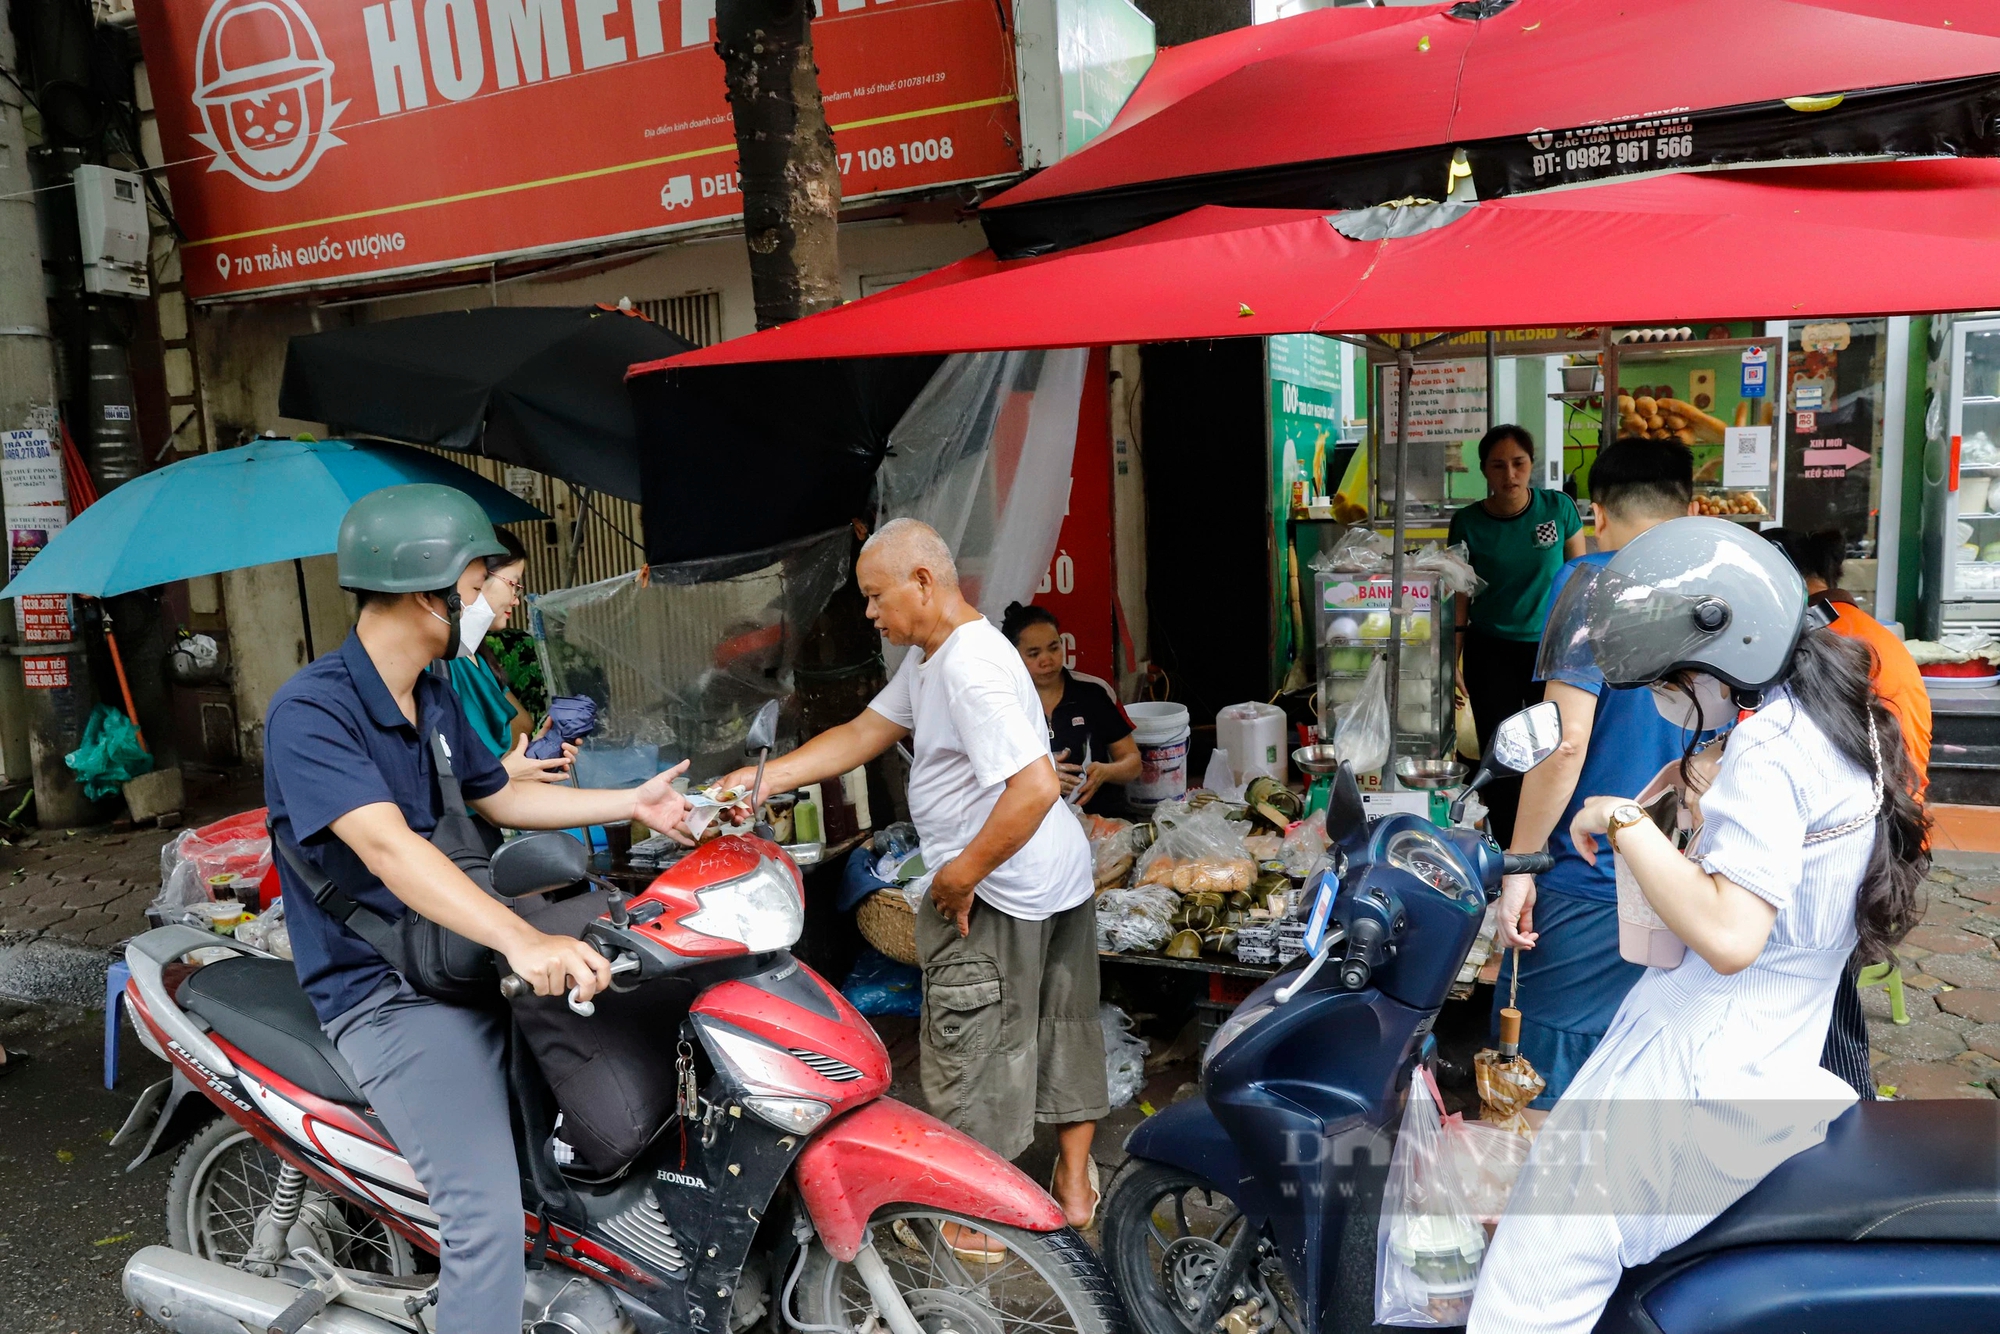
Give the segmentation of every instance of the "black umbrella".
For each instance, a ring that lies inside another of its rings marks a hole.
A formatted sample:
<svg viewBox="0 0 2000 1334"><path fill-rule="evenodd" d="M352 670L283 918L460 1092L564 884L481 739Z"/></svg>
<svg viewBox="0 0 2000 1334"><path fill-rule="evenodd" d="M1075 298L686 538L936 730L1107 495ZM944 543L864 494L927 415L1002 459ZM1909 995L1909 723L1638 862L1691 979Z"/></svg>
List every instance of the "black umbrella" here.
<svg viewBox="0 0 2000 1334"><path fill-rule="evenodd" d="M939 355L768 363L675 369L636 366L629 385L641 440L645 494L642 516L647 559L656 564L756 550L834 527L868 513L868 496L891 431L944 359Z"/></svg>
<svg viewBox="0 0 2000 1334"><path fill-rule="evenodd" d="M611 307L501 307L422 315L295 337L290 341L279 402L281 415L326 423L341 434L364 434L461 450L516 463L584 487L637 502L643 498L633 407L624 382L627 367L688 351L694 345L640 315Z"/></svg>

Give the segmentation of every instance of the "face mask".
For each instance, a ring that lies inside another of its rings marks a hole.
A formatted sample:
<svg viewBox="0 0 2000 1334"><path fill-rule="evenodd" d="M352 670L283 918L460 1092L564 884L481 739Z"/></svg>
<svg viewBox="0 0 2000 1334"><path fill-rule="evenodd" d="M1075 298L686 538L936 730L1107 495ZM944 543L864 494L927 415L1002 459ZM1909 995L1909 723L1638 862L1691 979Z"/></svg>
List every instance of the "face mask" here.
<svg viewBox="0 0 2000 1334"><path fill-rule="evenodd" d="M1688 690L1672 682L1656 682L1650 688L1657 712L1664 720L1684 730L1709 731L1727 727L1735 722L1738 711L1729 687L1718 679L1705 673L1693 673L1691 677L1692 700Z"/></svg>
<svg viewBox="0 0 2000 1334"><path fill-rule="evenodd" d="M481 643L496 620L497 613L481 594L463 608L458 619L458 643L456 656L460 658L471 658L475 656Z"/></svg>

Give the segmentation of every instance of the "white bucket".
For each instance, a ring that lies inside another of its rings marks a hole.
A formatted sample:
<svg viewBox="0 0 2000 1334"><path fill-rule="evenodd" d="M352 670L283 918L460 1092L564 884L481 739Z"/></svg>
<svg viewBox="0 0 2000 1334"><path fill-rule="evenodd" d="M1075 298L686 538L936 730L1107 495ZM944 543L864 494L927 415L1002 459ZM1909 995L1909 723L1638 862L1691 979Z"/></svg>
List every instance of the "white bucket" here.
<svg viewBox="0 0 2000 1334"><path fill-rule="evenodd" d="M1178 799L1186 793L1189 742L1191 731L1188 711L1184 705L1168 702L1127 704L1124 709L1134 726L1134 739L1139 748L1142 764L1140 776L1126 786L1126 799L1135 806L1150 806L1164 800Z"/></svg>
<svg viewBox="0 0 2000 1334"><path fill-rule="evenodd" d="M1288 781L1287 719L1283 709L1260 700L1226 706L1216 714L1217 749L1227 751L1236 782L1243 785L1256 776L1268 776L1283 784Z"/></svg>

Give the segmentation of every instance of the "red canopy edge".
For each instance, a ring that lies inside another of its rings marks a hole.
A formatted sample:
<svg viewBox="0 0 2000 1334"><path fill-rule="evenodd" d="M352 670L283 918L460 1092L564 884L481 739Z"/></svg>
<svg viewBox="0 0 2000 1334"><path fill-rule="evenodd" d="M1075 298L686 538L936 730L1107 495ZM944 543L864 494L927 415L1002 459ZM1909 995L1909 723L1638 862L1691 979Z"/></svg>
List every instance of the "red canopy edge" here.
<svg viewBox="0 0 2000 1334"><path fill-rule="evenodd" d="M631 375L730 363L945 353L1309 332L1348 333L1683 323L1716 319L1912 314L2000 307L2000 161L1944 159L1670 175L1482 202L1455 223L1416 236L1380 242L1349 242L1318 211L1206 208L1106 241L1033 259L1001 261L985 251L899 288L784 326L630 369Z"/></svg>
<svg viewBox="0 0 2000 1334"><path fill-rule="evenodd" d="M1639 7L1622 0L1520 0L1489 20L1452 18L1446 7L1316 11L1166 50L1107 130L1082 151L1035 174L982 206L987 211L1150 182L1405 151L1444 144L1829 93L1946 81L2000 71L2000 6L1967 6L1960 0L1656 0Z"/></svg>

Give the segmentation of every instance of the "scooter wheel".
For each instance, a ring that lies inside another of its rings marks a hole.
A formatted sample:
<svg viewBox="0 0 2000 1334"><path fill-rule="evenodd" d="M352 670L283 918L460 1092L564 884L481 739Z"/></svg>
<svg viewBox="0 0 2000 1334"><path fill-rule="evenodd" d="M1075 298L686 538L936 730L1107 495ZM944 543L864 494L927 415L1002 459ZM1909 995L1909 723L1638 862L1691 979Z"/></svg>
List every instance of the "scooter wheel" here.
<svg viewBox="0 0 2000 1334"><path fill-rule="evenodd" d="M1140 1334L1195 1334L1194 1325L1213 1278L1244 1220L1234 1200L1218 1185L1194 1174L1150 1160L1131 1158L1121 1169L1106 1192L1102 1216L1105 1261ZM1242 1282L1246 1290L1260 1298L1261 1324L1273 1334L1292 1334L1310 1328L1284 1275L1252 1272ZM1323 1334L1350 1334L1348 1324L1329 1325ZM1367 1311L1357 1329L1366 1329L1372 1313L1372 1290ZM1371 1279L1374 1252L1366 1256Z"/></svg>
<svg viewBox="0 0 2000 1334"><path fill-rule="evenodd" d="M915 1205L890 1204L877 1211L869 1225L874 1244L921 1329L933 1334L1132 1334L1124 1309L1102 1264L1073 1227L1044 1234ZM809 1250L790 1299L797 1328L847 1331L873 1323L873 1302L854 1267L837 1261L816 1243ZM966 1250L952 1251L950 1241L975 1243Z"/></svg>

